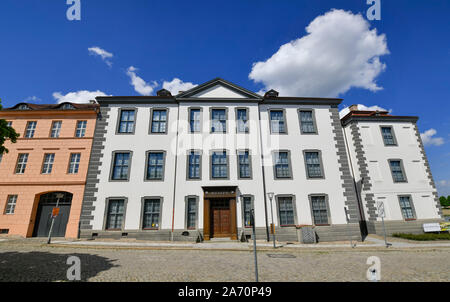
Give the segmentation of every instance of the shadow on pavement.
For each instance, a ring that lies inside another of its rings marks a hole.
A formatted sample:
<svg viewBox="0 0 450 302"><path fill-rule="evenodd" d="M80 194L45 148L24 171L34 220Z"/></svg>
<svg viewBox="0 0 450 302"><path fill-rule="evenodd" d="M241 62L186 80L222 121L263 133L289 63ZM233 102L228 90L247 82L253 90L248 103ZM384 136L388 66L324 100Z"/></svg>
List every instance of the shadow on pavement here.
<svg viewBox="0 0 450 302"><path fill-rule="evenodd" d="M4 252L0 253L0 282L41 282L68 281L67 276L67 271L72 265L67 264L67 259L71 256L75 256L79 258L81 263L81 281L85 281L92 277L96 276L101 272L106 271L119 265L113 264L114 260L95 255L75 253L67 254L59 254L47 252Z"/></svg>

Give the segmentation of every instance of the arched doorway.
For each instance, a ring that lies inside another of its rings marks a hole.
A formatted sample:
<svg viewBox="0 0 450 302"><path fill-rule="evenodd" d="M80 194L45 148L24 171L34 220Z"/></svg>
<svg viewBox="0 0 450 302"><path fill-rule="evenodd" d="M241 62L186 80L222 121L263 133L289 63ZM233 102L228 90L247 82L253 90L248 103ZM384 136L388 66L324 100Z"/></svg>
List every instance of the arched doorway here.
<svg viewBox="0 0 450 302"><path fill-rule="evenodd" d="M73 194L66 192L49 192L51 193L42 194L39 199L39 203L37 212L36 216L36 220L33 233L33 237L47 237L49 234L52 219L51 218L53 208L56 207L57 201L56 194L61 193L63 194L63 198L60 198L58 205L60 209L59 213L55 220L52 232L52 237L65 237L66 228L70 213L70 211Z"/></svg>

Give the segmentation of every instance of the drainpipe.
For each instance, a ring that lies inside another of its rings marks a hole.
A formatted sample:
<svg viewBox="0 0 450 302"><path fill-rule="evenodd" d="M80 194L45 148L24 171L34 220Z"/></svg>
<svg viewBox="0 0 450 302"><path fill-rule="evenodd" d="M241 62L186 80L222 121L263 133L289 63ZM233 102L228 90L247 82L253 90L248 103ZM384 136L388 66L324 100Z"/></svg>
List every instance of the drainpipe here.
<svg viewBox="0 0 450 302"><path fill-rule="evenodd" d="M270 241L268 223L267 201L266 195L266 190L265 171L263 153L262 132L261 116L259 102L258 105L258 113L260 129L259 130L260 138L260 142L261 162L262 174L263 182L263 186L264 204L265 216L266 230L267 242L269 242Z"/></svg>
<svg viewBox="0 0 450 302"><path fill-rule="evenodd" d="M174 177L173 196L173 211L172 222L171 237L171 241L175 240L174 239L174 223L175 207L176 189L177 173L177 169L178 149L178 145L179 125L179 117L180 105L178 101L177 113L177 117L176 142L175 161L175 169L174 173L175 179Z"/></svg>

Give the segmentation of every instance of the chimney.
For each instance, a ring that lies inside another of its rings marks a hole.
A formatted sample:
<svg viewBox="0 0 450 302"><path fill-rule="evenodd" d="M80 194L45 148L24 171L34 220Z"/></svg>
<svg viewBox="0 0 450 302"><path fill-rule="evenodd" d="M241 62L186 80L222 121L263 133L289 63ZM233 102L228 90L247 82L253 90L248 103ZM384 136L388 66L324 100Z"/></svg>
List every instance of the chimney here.
<svg viewBox="0 0 450 302"><path fill-rule="evenodd" d="M352 111L358 111L358 105L356 104L352 104L354 105L349 106L349 110Z"/></svg>

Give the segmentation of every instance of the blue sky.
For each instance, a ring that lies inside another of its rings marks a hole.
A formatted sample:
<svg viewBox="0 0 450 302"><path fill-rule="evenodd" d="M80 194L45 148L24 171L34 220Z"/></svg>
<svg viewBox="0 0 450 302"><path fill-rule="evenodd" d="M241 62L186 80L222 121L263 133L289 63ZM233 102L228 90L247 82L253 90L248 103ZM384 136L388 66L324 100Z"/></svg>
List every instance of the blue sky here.
<svg viewBox="0 0 450 302"><path fill-rule="evenodd" d="M285 93L326 94L333 93L344 99L344 106L355 103L386 108L398 115L419 115L419 130L424 133L429 129L426 149L440 194L450 195L450 106L448 100L450 83L450 2L446 0L415 1L411 0L381 0L381 20L368 21L366 0L267 1L263 0L207 1L81 0L81 21L70 21L65 17L68 6L65 0L1 0L0 5L0 97L4 106L8 107L22 101L52 103L87 93L101 92L110 95L129 95L152 94L163 87L177 87L176 83L200 84L215 77L221 77L256 92L275 87ZM355 50L355 56L361 53L369 58L367 64L357 64L349 69L353 62L341 57L352 43L374 29L371 45ZM281 58L287 53L292 56L301 53L302 47L309 50L305 60L271 74L271 63L267 60L278 53ZM291 51L280 52L280 46L304 37ZM322 42L329 43L332 50L323 57L316 47ZM104 59L87 48L99 47L113 56ZM323 79L328 86L308 88L314 77ZM328 14L326 18L319 18L333 9L341 9L345 13L339 16ZM294 80L290 87L279 84L276 79L282 78ZM361 19L368 23L368 29L352 30L363 24ZM304 29L315 20L317 26L309 32ZM328 26L321 24L334 21L339 26ZM256 62L261 62L258 70L251 69ZM329 72L335 67L337 77ZM345 15L353 18L343 22ZM306 88L298 90L304 83ZM331 68L322 68L323 64Z"/></svg>

